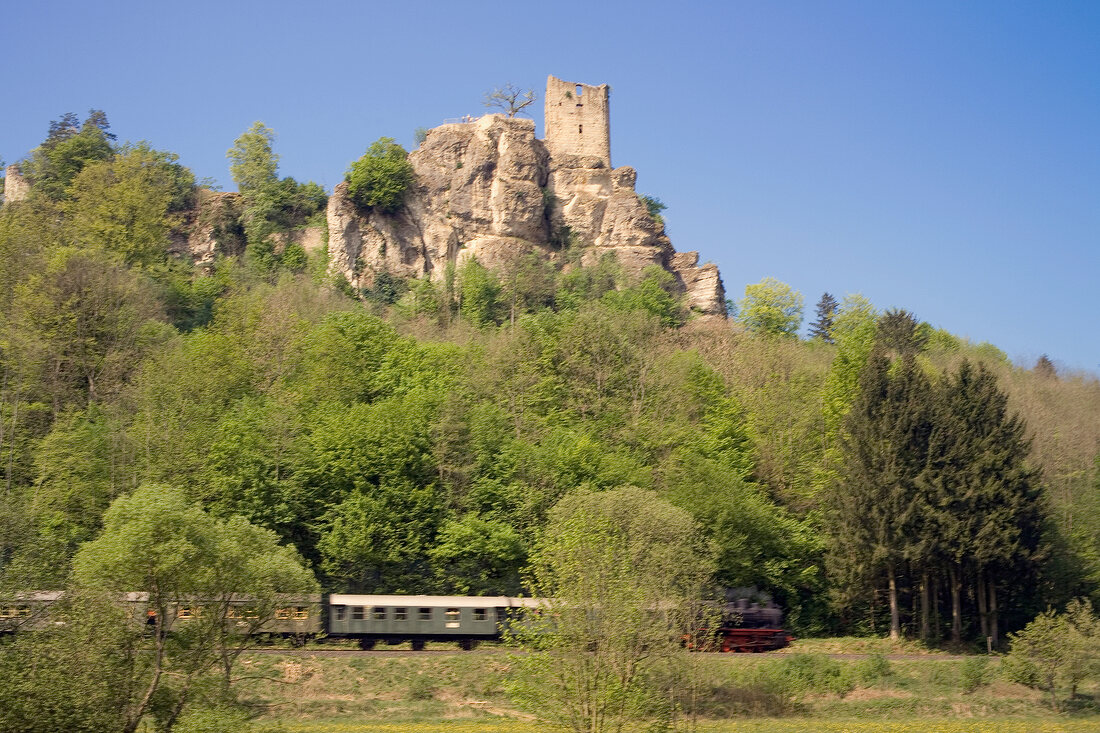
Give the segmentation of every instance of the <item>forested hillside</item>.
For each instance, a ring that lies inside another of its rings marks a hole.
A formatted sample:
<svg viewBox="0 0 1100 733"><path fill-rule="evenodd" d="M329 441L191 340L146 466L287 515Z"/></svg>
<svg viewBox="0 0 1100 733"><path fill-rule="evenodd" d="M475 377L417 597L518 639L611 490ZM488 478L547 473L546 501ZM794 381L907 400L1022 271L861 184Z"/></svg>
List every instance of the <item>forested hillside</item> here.
<svg viewBox="0 0 1100 733"><path fill-rule="evenodd" d="M169 253L200 195L193 174L170 153L113 140L104 114L95 111L84 121L65 116L22 166L31 194L0 209L0 452L4 485L0 521L0 583L9 590L65 587L77 549L100 534L110 502L147 485L173 487L217 517L241 516L297 548L327 590L490 594L523 592L525 562L552 505L571 492L633 486L651 490L694 515L717 555L716 587L756 588L784 606L796 631L910 634L933 640L997 636L1078 595L1100 596L1100 384L1093 375L1058 374L1048 360L1021 369L990 344L973 345L891 304L872 304L857 295L821 298L811 338L800 338L803 296L773 280L748 287L732 321L693 318L659 268L629 280L611 258L585 268L567 245L559 263L528 256L503 273L472 262L431 281L381 277L361 292L329 273L323 251L308 253L277 235L303 226L325 208L321 187L278 177L270 142L242 137L232 158L243 201L240 215L217 226L246 245L202 268Z"/></svg>

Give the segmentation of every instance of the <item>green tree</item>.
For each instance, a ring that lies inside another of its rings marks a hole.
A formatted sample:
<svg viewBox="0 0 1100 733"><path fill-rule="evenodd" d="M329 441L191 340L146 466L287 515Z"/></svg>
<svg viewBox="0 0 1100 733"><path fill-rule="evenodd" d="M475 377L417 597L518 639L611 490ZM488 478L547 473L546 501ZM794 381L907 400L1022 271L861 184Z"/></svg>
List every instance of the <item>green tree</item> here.
<svg viewBox="0 0 1100 733"><path fill-rule="evenodd" d="M698 600L712 570L708 553L689 514L664 502L653 493L629 486L596 493L584 491L568 494L554 507L533 559L533 591L545 600L543 607L526 617L519 634L529 653L517 659L517 675L511 690L517 699L555 726L582 733L643 729L669 721L670 690L657 684L658 671L666 672L682 654L679 640L693 629Z"/></svg>
<svg viewBox="0 0 1100 733"><path fill-rule="evenodd" d="M841 479L832 493L830 504L835 567L842 574L848 574L850 586L858 586L884 576L888 586L891 638L900 638L901 630L898 578L911 548L917 498L916 482L925 464L932 425L930 412L931 386L911 355L904 356L892 371L889 361L882 353L872 355L860 378L860 394L846 420Z"/></svg>
<svg viewBox="0 0 1100 733"><path fill-rule="evenodd" d="M280 180L277 175L279 157L273 150L274 132L261 122L257 121L235 141L234 147L227 152L232 176L237 184L245 204L243 223L247 239L250 244L262 247L263 251L252 253L261 270L272 269L278 264L273 243L267 240L272 234L301 226L312 216L324 208L327 199L321 186L313 182L302 184L289 177Z"/></svg>
<svg viewBox="0 0 1100 733"><path fill-rule="evenodd" d="M406 193L414 181L415 176L413 168L407 157L407 152L391 138L383 137L371 144L363 156L351 164L345 177L348 184L348 195L358 206L386 213L395 213L403 205Z"/></svg>
<svg viewBox="0 0 1100 733"><path fill-rule="evenodd" d="M1050 694L1051 707L1056 711L1060 709L1058 689L1069 688L1070 698L1076 697L1078 687L1082 681L1100 676L1100 624L1090 602L1074 598L1061 615L1049 609L1035 618L1023 630L1010 635L1011 649L1004 663L1012 677Z"/></svg>
<svg viewBox="0 0 1100 733"><path fill-rule="evenodd" d="M293 549L279 545L274 533L256 527L239 518L219 521L188 502L181 491L167 486L147 485L113 503L104 518L104 531L97 539L82 546L74 559L74 578L78 587L116 592L121 589L148 593L148 606L156 611L152 647L141 666L144 674L128 683L135 692L124 713L123 733L133 733L156 704L164 707L158 716L162 727L170 728L188 702L196 683L211 671L220 670L228 688L235 659L256 639L249 635L273 618L282 593L308 593L317 591L317 583ZM256 612L246 629L227 621L232 600L244 595ZM181 626L172 611L180 605L189 605L201 597L204 608L201 617Z"/></svg>
<svg viewBox="0 0 1100 733"><path fill-rule="evenodd" d="M460 311L463 317L475 326L480 327L497 324L503 307L500 301L502 288L496 276L475 259L471 259L462 266L459 273L461 299L460 304Z"/></svg>
<svg viewBox="0 0 1100 733"><path fill-rule="evenodd" d="M470 512L458 519L448 520L440 529L436 545L428 552L435 569L439 591L471 595L517 595L521 592L520 573L528 558L524 540L514 528L500 521L482 518Z"/></svg>
<svg viewBox="0 0 1100 733"><path fill-rule="evenodd" d="M274 131L261 122L256 120L251 127L235 140L234 147L227 151L227 156L231 161L230 172L241 194L247 197L254 196L268 186L277 181L278 156L273 149Z"/></svg>
<svg viewBox="0 0 1100 733"><path fill-rule="evenodd" d="M794 337L801 324L803 309L803 296L788 285L770 277L766 277L759 283L746 286L745 296L739 303L740 322L749 330L760 335Z"/></svg>
<svg viewBox="0 0 1100 733"><path fill-rule="evenodd" d="M32 183L33 189L56 201L66 198L69 185L84 167L94 162L107 160L113 156L112 140L116 137L110 133L106 116L101 110L91 110L82 126L76 114L68 113L59 120L51 122L48 137L43 143L32 151L30 158L21 164L22 171Z"/></svg>
<svg viewBox="0 0 1100 733"><path fill-rule="evenodd" d="M1008 396L998 388L996 376L982 365L975 367L966 361L937 387L935 427L930 437L928 463L921 480L929 486L931 504L939 508L934 531L947 562L952 600L952 638L961 640L961 594L964 570L972 571L983 636L997 637L996 586L999 579L1033 574L1040 551L1045 511L1037 472L1026 463L1030 448L1025 421L1008 412Z"/></svg>
<svg viewBox="0 0 1100 733"><path fill-rule="evenodd" d="M71 592L50 607L51 623L46 628L18 636L13 643L0 644L0 677L6 681L0 688L0 729L8 733L39 733L43 731L79 731L83 733L114 733L126 729L130 712L135 703L136 685L146 674L140 627L125 609L121 609L112 594Z"/></svg>
<svg viewBox="0 0 1100 733"><path fill-rule="evenodd" d="M816 307L816 319L810 326L809 338L819 339L827 343L833 343L834 339L832 333L833 323L839 304L830 293L824 292Z"/></svg>
<svg viewBox="0 0 1100 733"><path fill-rule="evenodd" d="M111 160L89 163L73 180L64 210L68 218L68 230L72 240L84 246L97 247L118 256L128 264L148 267L165 259L168 253L168 234L182 223L181 212L191 204L194 188L194 178L190 171L177 163L177 155L153 150L143 143L136 146L123 146Z"/></svg>

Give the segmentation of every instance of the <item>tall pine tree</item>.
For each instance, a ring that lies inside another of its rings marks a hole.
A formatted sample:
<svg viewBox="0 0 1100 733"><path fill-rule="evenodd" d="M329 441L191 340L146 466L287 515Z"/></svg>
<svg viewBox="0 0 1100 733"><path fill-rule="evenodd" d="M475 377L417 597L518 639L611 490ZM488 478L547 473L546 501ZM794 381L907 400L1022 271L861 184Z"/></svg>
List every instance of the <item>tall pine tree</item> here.
<svg viewBox="0 0 1100 733"><path fill-rule="evenodd" d="M889 594L891 638L900 638L901 628L898 577L906 560L912 555L918 509L916 480L924 467L931 428L931 386L912 354L905 354L894 366L883 352L877 351L871 355L860 379L860 395L846 419L846 434L843 445L844 465L831 502L835 560L846 566L844 573L853 583L885 578ZM862 578L851 572L855 567L871 574Z"/></svg>
<svg viewBox="0 0 1100 733"><path fill-rule="evenodd" d="M937 515L935 519L949 579L952 613L952 640L962 640L962 591L965 578L970 577L979 613L982 636L999 637L997 585L1007 578L1014 578L1012 586L1019 586L1019 579L1033 575L1041 552L1041 529L1045 514L1038 473L1025 462L1030 448L1023 420L1007 411L1007 395L998 388L995 375L980 365L976 368L964 360L955 373L942 380L937 390L935 421L924 480L930 491Z"/></svg>
<svg viewBox="0 0 1100 733"><path fill-rule="evenodd" d="M827 343L833 343L832 329L834 318L839 305L835 297L828 292L824 292L816 306L816 319L810 326L810 338L817 338Z"/></svg>

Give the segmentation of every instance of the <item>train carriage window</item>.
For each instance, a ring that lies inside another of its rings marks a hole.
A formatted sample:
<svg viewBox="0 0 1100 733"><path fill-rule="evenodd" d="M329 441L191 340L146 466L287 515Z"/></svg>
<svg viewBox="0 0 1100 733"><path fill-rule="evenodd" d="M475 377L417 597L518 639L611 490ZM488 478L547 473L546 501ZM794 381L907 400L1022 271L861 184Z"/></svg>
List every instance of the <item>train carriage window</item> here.
<svg viewBox="0 0 1100 733"><path fill-rule="evenodd" d="M387 616L387 609L384 607L374 607L372 616L374 620L382 621L386 620Z"/></svg>
<svg viewBox="0 0 1100 733"><path fill-rule="evenodd" d="M177 619L185 620L198 617L199 615L199 607L179 607L177 614Z"/></svg>
<svg viewBox="0 0 1100 733"><path fill-rule="evenodd" d="M352 609L352 620L363 620L365 615L363 606L353 606Z"/></svg>
<svg viewBox="0 0 1100 733"><path fill-rule="evenodd" d="M346 613L347 609L346 606L334 606L335 618L336 621L344 621L346 617Z"/></svg>
<svg viewBox="0 0 1100 733"><path fill-rule="evenodd" d="M275 618L278 620L288 620L292 618L293 610L288 607L284 608L278 608L275 613Z"/></svg>
<svg viewBox="0 0 1100 733"><path fill-rule="evenodd" d="M432 608L420 608L419 610L418 619L422 621L430 621L432 618Z"/></svg>
<svg viewBox="0 0 1100 733"><path fill-rule="evenodd" d="M306 606L297 606L292 617L296 620L304 620L309 618L309 608Z"/></svg>
<svg viewBox="0 0 1100 733"><path fill-rule="evenodd" d="M448 628L457 628L460 624L460 610L457 608L447 608L445 612L445 617L446 621L445 626Z"/></svg>
<svg viewBox="0 0 1100 733"><path fill-rule="evenodd" d="M15 612L15 617L21 618L30 616L31 610L29 606L24 605L16 607Z"/></svg>
<svg viewBox="0 0 1100 733"><path fill-rule="evenodd" d="M473 621L486 621L488 617L486 609L480 608L475 608L473 611Z"/></svg>
<svg viewBox="0 0 1100 733"><path fill-rule="evenodd" d="M394 621L407 621L407 609L399 607L394 609Z"/></svg>

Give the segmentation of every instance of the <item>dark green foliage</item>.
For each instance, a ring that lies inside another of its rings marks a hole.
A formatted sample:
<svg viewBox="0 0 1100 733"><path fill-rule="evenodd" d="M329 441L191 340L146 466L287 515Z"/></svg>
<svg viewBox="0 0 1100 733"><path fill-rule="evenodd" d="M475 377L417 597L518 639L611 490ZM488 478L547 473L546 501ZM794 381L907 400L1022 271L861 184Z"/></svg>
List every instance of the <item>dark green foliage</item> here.
<svg viewBox="0 0 1100 733"><path fill-rule="evenodd" d="M901 309L888 309L877 321L876 341L882 348L897 354L911 354L918 353L924 350L930 336L927 326L918 321L912 313Z"/></svg>
<svg viewBox="0 0 1100 733"><path fill-rule="evenodd" d="M661 226L664 226L664 220L661 213L668 208L659 198L647 195L639 195L639 199L652 219Z"/></svg>
<svg viewBox="0 0 1100 733"><path fill-rule="evenodd" d="M357 205L385 213L394 213L403 205L406 192L413 182L414 176L412 165L407 161L407 152L391 138L383 137L373 143L361 158L351 164L345 177L348 184L348 194Z"/></svg>
<svg viewBox="0 0 1100 733"><path fill-rule="evenodd" d="M67 113L60 120L51 122L47 139L33 151L30 158L22 163L21 169L31 182L34 190L55 201L67 198L69 185L84 168L91 163L108 160L114 154L111 142L115 137L110 132L105 114L99 110L91 110L82 126L75 114Z"/></svg>
<svg viewBox="0 0 1100 733"><path fill-rule="evenodd" d="M834 343L832 332L834 317L839 306L838 302L830 293L824 292L816 307L816 319L810 326L809 336L823 341L827 343Z"/></svg>

